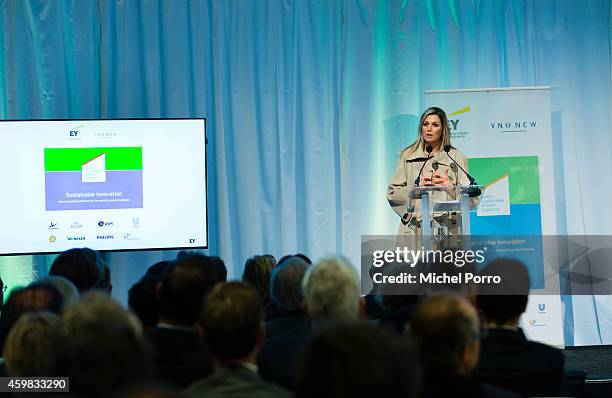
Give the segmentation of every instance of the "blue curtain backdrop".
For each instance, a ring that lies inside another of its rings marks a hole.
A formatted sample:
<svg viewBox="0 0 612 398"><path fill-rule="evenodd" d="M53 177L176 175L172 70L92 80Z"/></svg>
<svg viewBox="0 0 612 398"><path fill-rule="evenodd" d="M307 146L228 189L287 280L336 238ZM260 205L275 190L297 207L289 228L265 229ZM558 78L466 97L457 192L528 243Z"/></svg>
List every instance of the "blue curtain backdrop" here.
<svg viewBox="0 0 612 398"><path fill-rule="evenodd" d="M0 119L87 118L206 117L208 130L209 223L210 251L225 259L232 277L240 277L243 261L252 254L271 253L278 256L299 251L316 258L332 253L342 253L358 263L360 234L395 234L397 221L384 196L390 173L385 148L391 139L408 142L423 106L425 89L551 85L557 179L564 184L557 197L562 234L611 234L612 212L608 203L612 190L608 181L612 166L611 6L609 0L400 0L396 1L218 0L108 0L37 1L7 0L0 2ZM565 297L567 344L612 344L612 297ZM128 289L155 260L174 258L175 252L109 253L115 296L125 303ZM13 287L46 273L51 256L1 258L0 275Z"/></svg>

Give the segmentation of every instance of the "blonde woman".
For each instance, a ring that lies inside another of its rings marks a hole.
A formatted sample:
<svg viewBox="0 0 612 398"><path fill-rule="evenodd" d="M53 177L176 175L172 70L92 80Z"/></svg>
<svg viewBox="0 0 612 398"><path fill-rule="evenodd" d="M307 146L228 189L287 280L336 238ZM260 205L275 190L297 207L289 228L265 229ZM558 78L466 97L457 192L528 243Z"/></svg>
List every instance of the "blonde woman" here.
<svg viewBox="0 0 612 398"><path fill-rule="evenodd" d="M402 151L400 157L395 174L388 188L387 197L390 205L400 217L399 235L422 235L421 214L421 199L408 199L409 190L416 186L440 186L469 185L470 181L464 172L455 165L451 158L455 159L460 166L467 171L467 159L461 152L452 146L450 139L450 132L447 116L441 108L431 107L424 111L420 118L418 139ZM455 213L444 212L434 215L434 227L444 229L445 234L458 234L457 217ZM435 191L430 194L430 202L454 200L452 192L446 191Z"/></svg>

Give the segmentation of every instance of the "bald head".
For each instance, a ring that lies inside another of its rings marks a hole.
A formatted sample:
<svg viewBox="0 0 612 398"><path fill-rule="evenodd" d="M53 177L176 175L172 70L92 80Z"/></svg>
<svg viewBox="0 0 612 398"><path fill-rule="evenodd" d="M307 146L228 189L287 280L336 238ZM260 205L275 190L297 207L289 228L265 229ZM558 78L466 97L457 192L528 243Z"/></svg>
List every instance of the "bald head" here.
<svg viewBox="0 0 612 398"><path fill-rule="evenodd" d="M412 316L411 325L411 331L420 343L422 360L426 371L467 376L471 373L477 364L478 360L480 344L479 335L479 324L477 312L469 302L460 296L450 295L437 295L428 297L419 305Z"/></svg>

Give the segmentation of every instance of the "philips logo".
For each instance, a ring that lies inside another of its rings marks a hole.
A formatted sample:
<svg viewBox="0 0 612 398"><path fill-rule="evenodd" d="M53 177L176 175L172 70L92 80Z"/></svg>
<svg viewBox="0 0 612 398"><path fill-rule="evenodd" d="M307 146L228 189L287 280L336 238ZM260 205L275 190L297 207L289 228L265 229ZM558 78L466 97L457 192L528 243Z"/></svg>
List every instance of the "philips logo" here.
<svg viewBox="0 0 612 398"><path fill-rule="evenodd" d="M114 235L98 235L97 234L96 239L101 240L110 240L114 239Z"/></svg>

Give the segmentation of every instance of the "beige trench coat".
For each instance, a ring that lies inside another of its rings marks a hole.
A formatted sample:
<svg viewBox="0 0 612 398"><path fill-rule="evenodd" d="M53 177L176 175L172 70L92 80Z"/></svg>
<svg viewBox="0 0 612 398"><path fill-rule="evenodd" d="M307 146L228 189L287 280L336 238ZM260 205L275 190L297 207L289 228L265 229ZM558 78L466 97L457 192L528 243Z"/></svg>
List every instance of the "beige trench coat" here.
<svg viewBox="0 0 612 398"><path fill-rule="evenodd" d="M425 151L419 148L413 152L407 148L400 155L395 174L387 190L387 198L391 207L400 216L399 235L406 234L421 234L421 199L408 199L409 190L413 188L420 169L428 155ZM463 171L456 167L446 152L440 151L431 157L426 163L423 169L422 175L431 176L434 172L434 162L438 164L437 173L443 176L447 169L450 181L454 185L469 185L469 180ZM434 219L441 223L448 224L449 231L453 234L456 224L456 215L445 213L434 214ZM445 201L458 199L444 191L431 192L430 198L431 202ZM467 160L463 153L452 147L449 153L467 172ZM478 203L478 199L472 199L472 207Z"/></svg>

